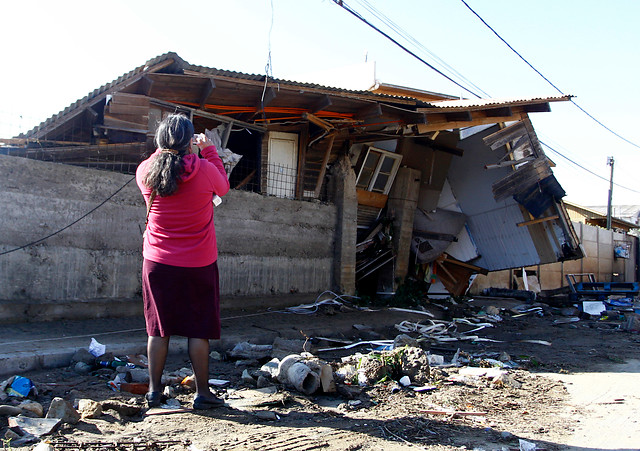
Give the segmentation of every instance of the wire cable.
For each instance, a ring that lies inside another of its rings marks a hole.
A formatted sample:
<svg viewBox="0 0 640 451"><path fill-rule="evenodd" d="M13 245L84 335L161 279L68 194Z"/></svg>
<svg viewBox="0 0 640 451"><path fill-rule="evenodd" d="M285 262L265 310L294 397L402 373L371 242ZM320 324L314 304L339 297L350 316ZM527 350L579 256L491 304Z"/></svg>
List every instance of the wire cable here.
<svg viewBox="0 0 640 451"><path fill-rule="evenodd" d="M592 175L609 183L610 181L609 179L594 172L578 163L544 142L540 140L538 141L554 153L565 159L576 166ZM613 184L618 187L635 193L640 193L640 191L624 186L614 182Z"/></svg>
<svg viewBox="0 0 640 451"><path fill-rule="evenodd" d="M367 11L390 28L397 34L418 49L427 54L454 75L461 79L462 81L487 97L491 97L491 95L489 94L459 72L431 51L424 45L387 16L366 0L354 0L359 4L364 7Z"/></svg>
<svg viewBox="0 0 640 451"><path fill-rule="evenodd" d="M40 243L58 234L74 225L94 212L101 207L126 187L129 183L135 179L135 176L130 179L122 186L107 198L95 207L85 214L71 223L60 229L40 239L36 240L24 245L17 248L2 252L0 252L0 256L2 256Z"/></svg>
<svg viewBox="0 0 640 451"><path fill-rule="evenodd" d="M562 95L567 95L546 77L518 52L504 39L475 11L467 4L465 0L460 1L490 30L513 52L524 62L557 91ZM620 139L637 148L640 148L640 145L637 144L627 139L608 127L589 113L572 99L570 101L581 111L605 129Z"/></svg>
<svg viewBox="0 0 640 451"><path fill-rule="evenodd" d="M368 21L357 12L350 7L342 0L331 0L336 4L348 12L385 37L406 52L424 64L437 73L453 83L457 86L468 92L478 98L482 97L473 91L467 88L444 73L404 46L396 40L386 33Z"/></svg>

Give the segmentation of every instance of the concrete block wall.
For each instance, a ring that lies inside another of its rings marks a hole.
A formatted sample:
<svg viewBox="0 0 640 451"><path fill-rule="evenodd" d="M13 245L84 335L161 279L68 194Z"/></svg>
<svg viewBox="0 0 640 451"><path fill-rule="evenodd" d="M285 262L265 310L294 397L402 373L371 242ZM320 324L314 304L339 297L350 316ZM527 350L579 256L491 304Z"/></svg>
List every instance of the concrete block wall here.
<svg viewBox="0 0 640 451"><path fill-rule="evenodd" d="M122 188L114 197L79 222L41 243L0 256L0 322L9 318L20 320L43 320L87 316L123 316L140 311L140 282L142 234L146 209L141 195L131 176L103 171L0 155L0 246L0 253L14 249L44 237L68 225L97 206L113 193ZM332 288L335 232L337 214L335 205L289 200L232 190L215 211L222 295L263 296L296 293L317 293ZM135 299L135 306L127 308L121 301ZM97 298L107 301L99 305Z"/></svg>
<svg viewBox="0 0 640 451"><path fill-rule="evenodd" d="M104 205L74 225L38 244L0 256L0 300L71 300L132 297L140 294L140 246L144 222L145 208L135 181L129 182L132 176L0 155L0 170L3 176L0 180L0 252L8 251L42 238L68 225L93 209L111 195L124 186L120 192Z"/></svg>
<svg viewBox="0 0 640 451"><path fill-rule="evenodd" d="M219 251L219 264L221 293L240 296L297 293L318 293L332 288L332 279L336 216L336 209L334 205L269 197L249 192L231 190L223 199L223 203L215 209L214 214Z"/></svg>

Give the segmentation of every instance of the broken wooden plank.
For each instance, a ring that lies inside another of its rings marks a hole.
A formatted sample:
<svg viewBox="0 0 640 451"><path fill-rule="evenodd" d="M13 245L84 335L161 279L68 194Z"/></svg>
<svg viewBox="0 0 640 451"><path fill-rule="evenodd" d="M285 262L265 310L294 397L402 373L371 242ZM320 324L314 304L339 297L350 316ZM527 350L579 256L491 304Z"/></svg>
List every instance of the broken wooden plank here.
<svg viewBox="0 0 640 451"><path fill-rule="evenodd" d="M326 171L326 169L336 135L336 133L332 133L329 135L329 139L324 157L318 178L316 184L314 192L314 197L317 198L320 196L320 192Z"/></svg>
<svg viewBox="0 0 640 451"><path fill-rule="evenodd" d="M518 223L517 224L518 227L528 226L530 225L537 224L543 222L559 219L559 215L552 215L552 216L541 218L531 220Z"/></svg>
<svg viewBox="0 0 640 451"><path fill-rule="evenodd" d="M531 156L518 160L510 160L494 164L485 165L485 169L494 169L517 165L523 163L535 160L535 157Z"/></svg>
<svg viewBox="0 0 640 451"><path fill-rule="evenodd" d="M493 193L496 200L500 200L525 190L539 181L553 174L546 159L537 159L534 161L526 164L499 181L495 182L492 186Z"/></svg>
<svg viewBox="0 0 640 451"><path fill-rule="evenodd" d="M522 121L509 126L483 138L483 142L493 150L505 145L528 133L526 126Z"/></svg>
<svg viewBox="0 0 640 451"><path fill-rule="evenodd" d="M383 194L360 189L357 189L357 199L358 205L363 205L378 208L384 208L387 202L388 195Z"/></svg>
<svg viewBox="0 0 640 451"><path fill-rule="evenodd" d="M318 117L311 113L303 113L302 115L302 119L307 120L315 125L316 125L322 128L326 131L330 131L334 129L333 125L327 121L324 120Z"/></svg>

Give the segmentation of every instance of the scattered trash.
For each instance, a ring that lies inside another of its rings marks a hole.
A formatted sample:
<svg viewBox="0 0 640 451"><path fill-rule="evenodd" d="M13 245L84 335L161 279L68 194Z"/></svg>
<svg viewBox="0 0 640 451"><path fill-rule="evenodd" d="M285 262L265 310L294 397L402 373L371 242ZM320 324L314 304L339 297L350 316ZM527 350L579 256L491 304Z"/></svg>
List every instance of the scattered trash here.
<svg viewBox="0 0 640 451"><path fill-rule="evenodd" d="M454 410L456 411L448 410L419 410L419 412L429 415L437 415L460 416L486 416L487 412L462 411Z"/></svg>
<svg viewBox="0 0 640 451"><path fill-rule="evenodd" d="M91 341L89 347L89 351L95 358L102 356L106 353L106 346L99 343L95 338L91 338Z"/></svg>
<svg viewBox="0 0 640 451"><path fill-rule="evenodd" d="M341 308L347 307L351 308L355 308L349 299L348 301L346 298L355 299L359 299L357 296L339 295L331 291L325 291L319 295L314 303L310 304L305 304L294 307L289 307L284 310L285 313L304 314L312 314L318 311L320 306L337 306ZM332 295L332 298L321 300L320 299L327 294Z"/></svg>
<svg viewBox="0 0 640 451"><path fill-rule="evenodd" d="M209 385L214 386L219 388L223 388L229 385L230 385L231 382L227 380L217 379L209 379L208 382Z"/></svg>
<svg viewBox="0 0 640 451"><path fill-rule="evenodd" d="M519 439L519 450L522 451L535 451L537 448L535 443L529 442L523 439Z"/></svg>
<svg viewBox="0 0 640 451"><path fill-rule="evenodd" d="M414 391L419 392L423 392L437 390L438 388L438 386L434 385L423 385L425 386L413 387L413 389Z"/></svg>
<svg viewBox="0 0 640 451"><path fill-rule="evenodd" d="M582 301L582 311L590 315L599 315L605 311L606 311L606 306L604 302L600 301Z"/></svg>
<svg viewBox="0 0 640 451"><path fill-rule="evenodd" d="M52 418L33 418L22 416L8 418L8 424L10 428L17 428L25 433L37 438L46 435L53 433L59 427L62 422L62 419Z"/></svg>
<svg viewBox="0 0 640 451"><path fill-rule="evenodd" d="M310 347L305 340L299 340L285 339L278 337L273 340L272 349L269 355L274 358L282 359L287 356L293 354L298 354L310 350ZM305 350L305 344L307 344L307 348Z"/></svg>
<svg viewBox="0 0 640 451"><path fill-rule="evenodd" d="M411 385L411 380L408 376L404 375L406 376L401 377L398 382L403 386L406 386L404 387Z"/></svg>
<svg viewBox="0 0 640 451"><path fill-rule="evenodd" d="M142 383L138 382L134 383L129 383L125 382L120 384L119 387L120 391L129 393L142 395L148 392L149 387L149 383ZM170 388L168 385L166 388Z"/></svg>
<svg viewBox="0 0 640 451"><path fill-rule="evenodd" d="M580 321L580 318L578 317L566 317L568 318L554 320L553 323L555 325L571 323Z"/></svg>
<svg viewBox="0 0 640 451"><path fill-rule="evenodd" d="M430 354L428 354L428 360L429 366L437 366L444 365L444 356L440 355Z"/></svg>
<svg viewBox="0 0 640 451"><path fill-rule="evenodd" d="M0 399L4 399L8 396L22 398L32 395L37 395L37 390L30 379L20 376L14 376L0 383L0 390L5 396Z"/></svg>
<svg viewBox="0 0 640 451"><path fill-rule="evenodd" d="M623 329L630 332L640 332L640 314L636 313L625 313L625 321L623 325Z"/></svg>
<svg viewBox="0 0 640 451"><path fill-rule="evenodd" d="M235 346L229 353L230 356L237 359L261 359L270 357L273 349L273 345L261 345L253 344L246 342L242 342L235 345Z"/></svg>

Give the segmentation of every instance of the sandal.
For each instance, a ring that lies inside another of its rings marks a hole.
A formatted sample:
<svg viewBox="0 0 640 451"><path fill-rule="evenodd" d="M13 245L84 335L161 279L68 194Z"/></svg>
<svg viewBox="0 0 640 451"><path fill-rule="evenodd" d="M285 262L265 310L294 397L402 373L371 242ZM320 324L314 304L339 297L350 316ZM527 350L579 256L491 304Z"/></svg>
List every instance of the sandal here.
<svg viewBox="0 0 640 451"><path fill-rule="evenodd" d="M193 409L198 410L203 410L220 407L224 406L225 404L224 400L214 396L210 398L202 395L199 395L194 397L193 404Z"/></svg>
<svg viewBox="0 0 640 451"><path fill-rule="evenodd" d="M145 399L149 408L156 407L160 406L161 405L163 401L163 397L162 393L158 392L147 392L145 395Z"/></svg>

